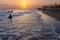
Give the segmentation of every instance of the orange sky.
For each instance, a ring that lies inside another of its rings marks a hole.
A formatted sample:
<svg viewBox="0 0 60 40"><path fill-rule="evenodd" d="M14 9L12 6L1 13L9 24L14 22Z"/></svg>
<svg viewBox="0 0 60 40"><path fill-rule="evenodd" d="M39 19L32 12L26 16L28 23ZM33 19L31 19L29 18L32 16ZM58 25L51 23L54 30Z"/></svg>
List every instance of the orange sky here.
<svg viewBox="0 0 60 40"><path fill-rule="evenodd" d="M27 9L31 9L44 5L48 5L56 3L60 4L60 0L0 0L0 9L25 9L23 8Z"/></svg>

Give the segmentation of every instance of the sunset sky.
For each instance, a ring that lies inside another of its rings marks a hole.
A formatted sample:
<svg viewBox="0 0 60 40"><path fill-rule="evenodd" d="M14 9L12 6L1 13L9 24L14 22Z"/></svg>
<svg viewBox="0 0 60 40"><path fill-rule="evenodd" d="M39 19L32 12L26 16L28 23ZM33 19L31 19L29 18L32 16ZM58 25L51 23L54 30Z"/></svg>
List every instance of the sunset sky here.
<svg viewBox="0 0 60 40"><path fill-rule="evenodd" d="M38 7L44 5L48 5L58 3L56 4L60 4L60 0L0 0L0 9L17 9L21 8L21 9L25 8L29 9Z"/></svg>

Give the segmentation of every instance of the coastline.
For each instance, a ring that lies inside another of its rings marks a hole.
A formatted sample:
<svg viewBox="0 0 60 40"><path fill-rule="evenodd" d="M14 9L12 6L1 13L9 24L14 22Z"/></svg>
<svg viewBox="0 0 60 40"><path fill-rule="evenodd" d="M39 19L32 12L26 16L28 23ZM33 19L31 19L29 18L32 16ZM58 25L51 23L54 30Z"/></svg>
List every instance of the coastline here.
<svg viewBox="0 0 60 40"><path fill-rule="evenodd" d="M60 12L59 11L55 11L43 10L42 12L52 17L53 17L59 21L60 21Z"/></svg>

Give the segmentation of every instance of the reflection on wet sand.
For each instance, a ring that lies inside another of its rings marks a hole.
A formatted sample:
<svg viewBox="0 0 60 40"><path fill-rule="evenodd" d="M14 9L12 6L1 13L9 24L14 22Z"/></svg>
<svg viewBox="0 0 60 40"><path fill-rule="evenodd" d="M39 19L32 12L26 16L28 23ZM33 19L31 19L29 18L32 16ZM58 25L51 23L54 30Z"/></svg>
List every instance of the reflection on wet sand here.
<svg viewBox="0 0 60 40"><path fill-rule="evenodd" d="M48 11L43 11L43 13L44 13L55 18L60 21L60 12L54 11L50 11L46 10Z"/></svg>

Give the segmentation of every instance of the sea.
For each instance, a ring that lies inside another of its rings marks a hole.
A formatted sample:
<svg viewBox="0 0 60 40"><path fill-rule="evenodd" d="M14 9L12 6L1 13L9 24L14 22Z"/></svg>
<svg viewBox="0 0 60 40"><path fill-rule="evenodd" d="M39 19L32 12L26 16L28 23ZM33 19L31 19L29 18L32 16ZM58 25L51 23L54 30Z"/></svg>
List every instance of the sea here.
<svg viewBox="0 0 60 40"><path fill-rule="evenodd" d="M48 15L41 10L0 10L0 40L59 40L60 38L60 21L53 17ZM10 13L12 15L12 19L8 18L9 15L10 17ZM52 13L52 15L53 15L53 14ZM58 15L57 14L57 16L58 16Z"/></svg>

